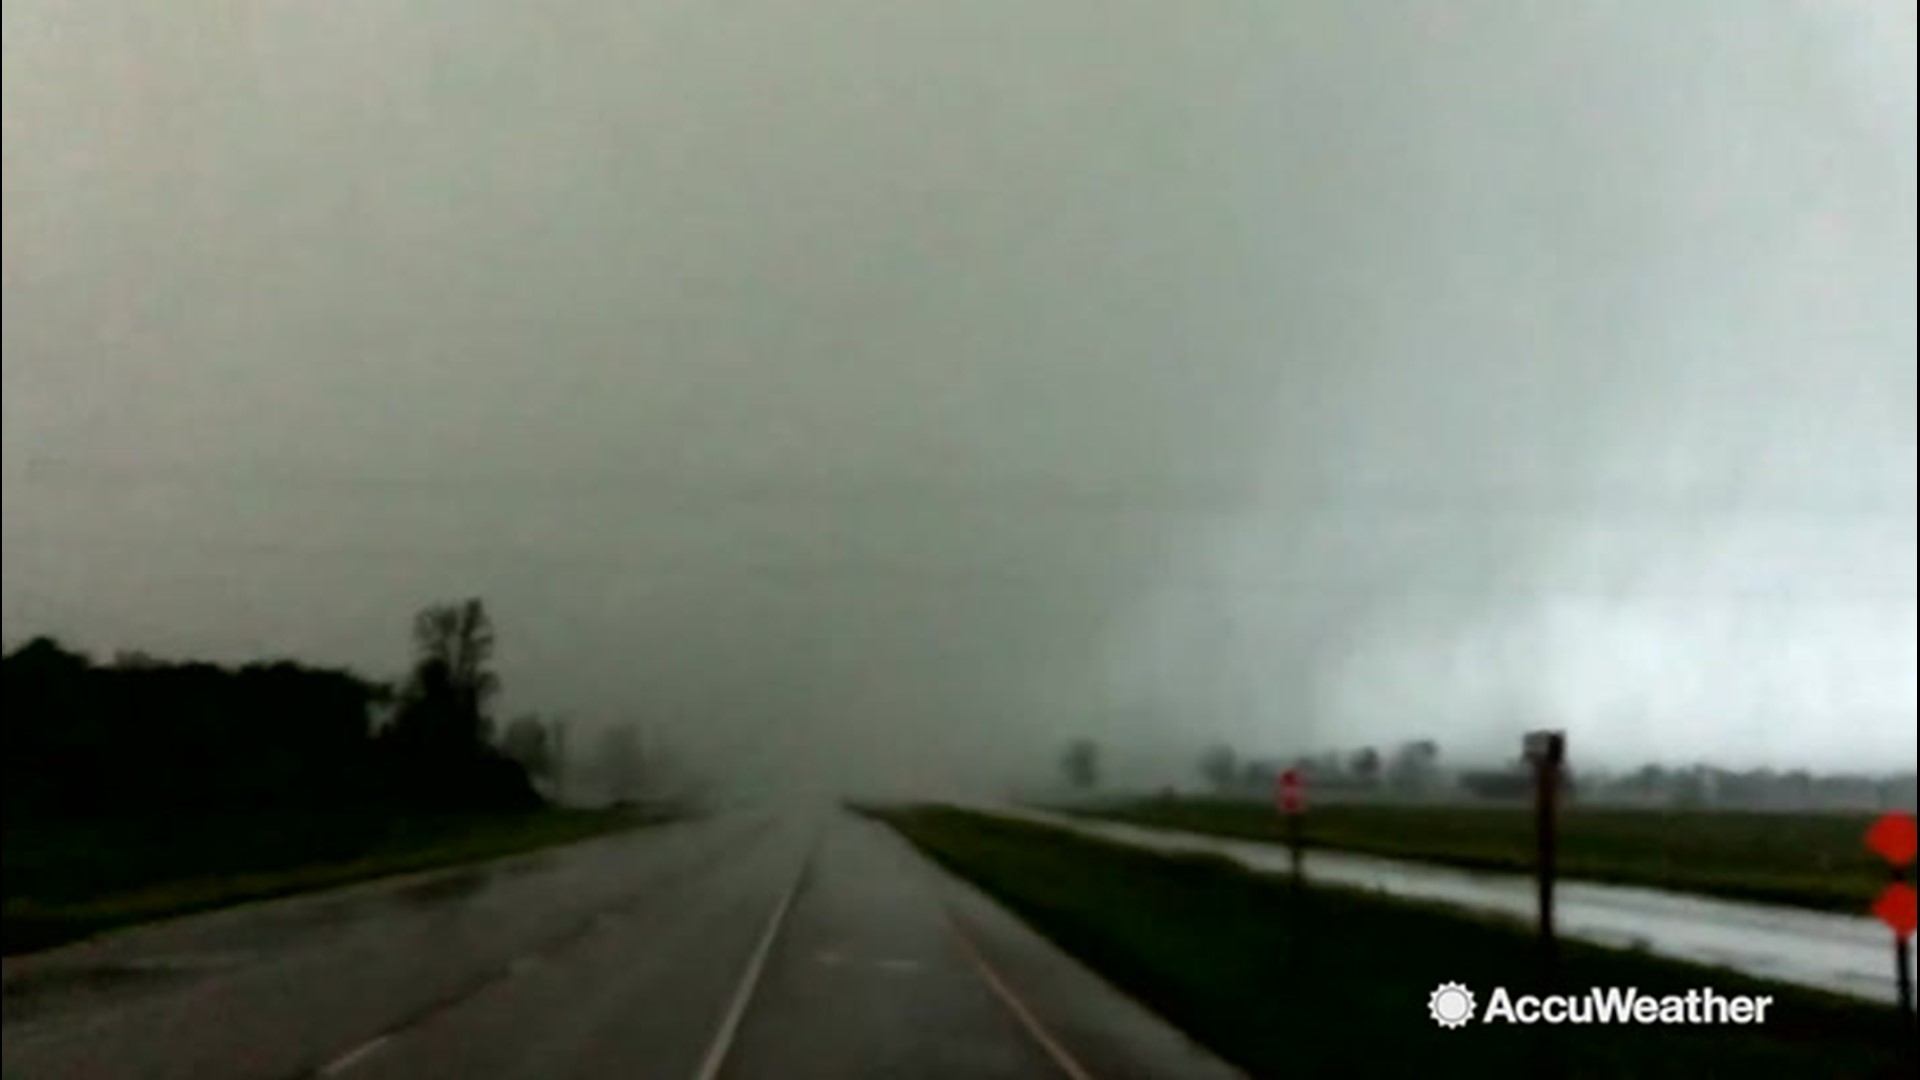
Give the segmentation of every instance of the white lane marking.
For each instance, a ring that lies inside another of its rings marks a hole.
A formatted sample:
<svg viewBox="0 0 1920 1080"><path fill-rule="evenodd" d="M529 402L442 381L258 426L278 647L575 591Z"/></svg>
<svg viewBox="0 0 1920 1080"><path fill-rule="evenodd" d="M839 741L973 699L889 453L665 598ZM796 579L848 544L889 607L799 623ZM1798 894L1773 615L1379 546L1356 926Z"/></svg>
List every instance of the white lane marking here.
<svg viewBox="0 0 1920 1080"><path fill-rule="evenodd" d="M325 1077L335 1076L347 1071L377 1051L392 1039L393 1035L380 1035L347 1052L321 1068L318 1072L318 1076Z"/></svg>
<svg viewBox="0 0 1920 1080"><path fill-rule="evenodd" d="M1046 1030L1037 1017L999 975L977 948L956 919L949 913L948 920L963 949L988 985L1008 1008L1026 1031L1070 1080L1093 1080L1092 1075Z"/></svg>
<svg viewBox="0 0 1920 1080"><path fill-rule="evenodd" d="M736 1037L782 924L805 876L810 857L805 861L768 920L708 1052L696 1074L696 1080L716 1080Z"/></svg>

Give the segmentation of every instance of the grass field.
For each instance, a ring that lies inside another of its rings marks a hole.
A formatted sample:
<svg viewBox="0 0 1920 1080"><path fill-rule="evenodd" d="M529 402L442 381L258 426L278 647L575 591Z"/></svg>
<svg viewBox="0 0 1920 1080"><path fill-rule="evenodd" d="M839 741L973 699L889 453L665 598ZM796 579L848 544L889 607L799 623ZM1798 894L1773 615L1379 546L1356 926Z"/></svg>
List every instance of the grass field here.
<svg viewBox="0 0 1920 1080"><path fill-rule="evenodd" d="M549 809L529 813L404 819L348 814L230 818L192 822L33 825L8 823L3 846L5 894L0 916L8 955L43 948L121 925L379 877L489 858L566 842L659 819L632 811Z"/></svg>
<svg viewBox="0 0 1920 1080"><path fill-rule="evenodd" d="M1224 1057L1258 1076L1474 1076L1559 1075L1571 1077L1828 1076L1912 1076L1915 1027L1895 1011L1634 953L1563 944L1561 988L1631 986L1653 995L1710 987L1723 994L1764 993L1775 998L1764 1026L1523 1027L1473 1024L1459 1030L1439 1029L1426 1014L1428 994L1442 981L1459 981L1486 997L1495 986L1528 993L1536 967L1532 936L1513 924L1356 892L1315 887L1293 894L1285 884L1250 874L1219 858L1159 855L1039 826L943 808L870 810L939 862L985 889L1051 939Z"/></svg>
<svg viewBox="0 0 1920 1080"><path fill-rule="evenodd" d="M1614 809L1571 806L1561 812L1559 867L1565 876L1827 910L1862 911L1886 883L1887 867L1864 848L1862 837L1874 814ZM1531 873L1534 865L1534 823L1531 809L1509 806L1345 804L1313 807L1302 827L1307 845L1433 862L1470 869ZM1260 802L1204 798L1136 799L1099 807L1055 808L1114 820L1245 839L1284 842L1286 825L1270 806Z"/></svg>

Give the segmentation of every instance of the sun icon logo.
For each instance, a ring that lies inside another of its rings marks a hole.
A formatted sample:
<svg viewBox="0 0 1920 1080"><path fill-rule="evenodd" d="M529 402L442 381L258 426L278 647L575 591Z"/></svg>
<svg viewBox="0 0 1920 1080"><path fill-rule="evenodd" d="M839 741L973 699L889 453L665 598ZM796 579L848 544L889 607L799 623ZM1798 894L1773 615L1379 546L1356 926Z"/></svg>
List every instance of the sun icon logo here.
<svg viewBox="0 0 1920 1080"><path fill-rule="evenodd" d="M1457 1029L1467 1024L1474 1014L1475 998L1472 992L1464 985L1454 982L1447 982L1439 985L1429 996L1429 1012L1435 1022L1442 1028Z"/></svg>

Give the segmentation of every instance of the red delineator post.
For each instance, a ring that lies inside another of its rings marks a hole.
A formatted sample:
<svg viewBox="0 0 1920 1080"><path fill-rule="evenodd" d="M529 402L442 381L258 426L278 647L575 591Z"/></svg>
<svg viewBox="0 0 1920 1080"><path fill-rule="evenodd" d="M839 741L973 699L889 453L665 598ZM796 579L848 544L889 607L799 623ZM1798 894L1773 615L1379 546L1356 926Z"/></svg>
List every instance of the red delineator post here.
<svg viewBox="0 0 1920 1080"><path fill-rule="evenodd" d="M1288 841L1290 857L1290 868L1293 882L1297 886L1301 880L1302 864L1302 818L1304 814L1304 798L1303 783L1298 769L1290 768L1279 774L1277 786L1277 803L1280 811L1288 820Z"/></svg>
<svg viewBox="0 0 1920 1080"><path fill-rule="evenodd" d="M1896 811L1885 814L1870 826L1865 836L1866 846L1888 862L1892 879L1872 904L1871 911L1893 930L1897 995L1903 1015L1914 1010L1912 967L1908 945L1916 926L1916 897L1914 887L1905 880L1907 868L1913 864L1916 854L1916 824L1914 815Z"/></svg>

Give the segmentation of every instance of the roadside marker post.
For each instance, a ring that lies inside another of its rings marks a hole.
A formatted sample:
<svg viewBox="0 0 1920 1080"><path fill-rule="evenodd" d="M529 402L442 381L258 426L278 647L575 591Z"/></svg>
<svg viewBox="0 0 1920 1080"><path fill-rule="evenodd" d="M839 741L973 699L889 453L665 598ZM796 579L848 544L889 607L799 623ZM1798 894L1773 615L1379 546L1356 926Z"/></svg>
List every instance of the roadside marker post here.
<svg viewBox="0 0 1920 1080"><path fill-rule="evenodd" d="M1565 732L1556 730L1537 730L1524 735L1523 755L1532 767L1534 779L1540 994L1557 993L1559 978L1559 958L1554 913L1554 892L1557 869L1557 812L1566 748ZM1545 1025L1536 1031L1534 1075L1556 1079L1567 1074L1565 1052L1558 1029Z"/></svg>
<svg viewBox="0 0 1920 1080"><path fill-rule="evenodd" d="M1914 863L1916 852L1916 821L1912 814L1897 811L1885 814L1870 826L1865 836L1866 846L1889 863L1891 880L1872 904L1871 911L1893 931L1897 994L1902 1016L1914 1010L1913 974L1908 939L1914 936L1916 925L1916 896L1914 886L1906 881L1907 868Z"/></svg>
<svg viewBox="0 0 1920 1080"><path fill-rule="evenodd" d="M1300 885L1302 877L1302 820L1305 808L1303 786L1298 768L1288 768L1279 775L1277 787L1277 798L1278 808L1287 821L1287 834L1290 859L1291 880L1296 888Z"/></svg>
<svg viewBox="0 0 1920 1080"><path fill-rule="evenodd" d="M1277 808L1286 820L1290 870L1287 906L1289 922L1286 951L1288 966L1293 970L1296 982L1308 966L1307 952L1309 932L1304 912L1303 865L1303 820L1305 809L1304 782L1299 768L1289 768L1278 774L1275 794Z"/></svg>
<svg viewBox="0 0 1920 1080"><path fill-rule="evenodd" d="M1541 730L1528 733L1523 740L1523 752L1534 773L1535 793L1537 898L1541 973L1543 992L1550 992L1558 980L1558 954L1554 912L1554 895L1557 855L1557 807L1566 747L1565 732Z"/></svg>

